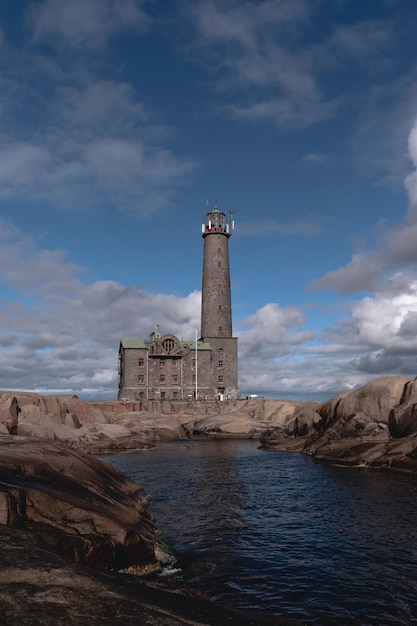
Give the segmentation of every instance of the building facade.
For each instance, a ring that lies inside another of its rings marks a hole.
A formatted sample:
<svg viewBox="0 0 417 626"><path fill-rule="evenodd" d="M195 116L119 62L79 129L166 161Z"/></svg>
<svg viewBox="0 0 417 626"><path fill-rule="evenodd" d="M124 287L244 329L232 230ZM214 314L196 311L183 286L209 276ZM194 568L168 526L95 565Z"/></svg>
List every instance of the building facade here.
<svg viewBox="0 0 417 626"><path fill-rule="evenodd" d="M140 400L189 399L235 399L239 397L237 339L232 336L232 316L230 274L228 242L234 227L231 213L229 218L215 206L206 216L202 229L204 245L202 287L201 338L185 341L171 334L161 335L158 325L147 339L122 339L119 348L119 399L132 401Z"/></svg>

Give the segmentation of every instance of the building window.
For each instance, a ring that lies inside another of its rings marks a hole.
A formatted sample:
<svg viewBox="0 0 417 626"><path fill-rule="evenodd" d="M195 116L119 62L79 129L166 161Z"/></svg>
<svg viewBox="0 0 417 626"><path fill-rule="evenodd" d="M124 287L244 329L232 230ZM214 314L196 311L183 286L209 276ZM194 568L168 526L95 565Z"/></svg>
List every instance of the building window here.
<svg viewBox="0 0 417 626"><path fill-rule="evenodd" d="M220 312L222 309L222 305L218 305L220 306L218 308Z"/></svg>
<svg viewBox="0 0 417 626"><path fill-rule="evenodd" d="M166 394L165 393L164 391L161 391L161 396L160 394L161 399L165 399Z"/></svg>
<svg viewBox="0 0 417 626"><path fill-rule="evenodd" d="M178 375L176 374L175 373L172 377L172 384L178 384Z"/></svg>
<svg viewBox="0 0 417 626"><path fill-rule="evenodd" d="M140 391L139 394L139 400L143 400L144 396L144 392L142 391Z"/></svg>
<svg viewBox="0 0 417 626"><path fill-rule="evenodd" d="M192 381L195 385L197 378L196 380L196 375L194 374L192 378Z"/></svg>
<svg viewBox="0 0 417 626"><path fill-rule="evenodd" d="M194 359L196 358L192 359L192 368L195 368L196 366L196 359Z"/></svg>
<svg viewBox="0 0 417 626"><path fill-rule="evenodd" d="M160 375L160 384L165 384L165 379L166 381L165 375Z"/></svg>
<svg viewBox="0 0 417 626"><path fill-rule="evenodd" d="M176 345L174 340L170 338L168 338L163 341L162 345L165 352L170 353L174 351Z"/></svg>
<svg viewBox="0 0 417 626"><path fill-rule="evenodd" d="M138 361L138 367L143 367L144 365L144 358L139 358Z"/></svg>
<svg viewBox="0 0 417 626"><path fill-rule="evenodd" d="M178 359L174 359L172 362L172 368L178 368Z"/></svg>
<svg viewBox="0 0 417 626"><path fill-rule="evenodd" d="M179 392L175 391L173 393L173 398L178 398L178 393Z"/></svg>
<svg viewBox="0 0 417 626"><path fill-rule="evenodd" d="M218 379L218 383L222 383L224 382L224 378L223 376L219 376Z"/></svg>
<svg viewBox="0 0 417 626"><path fill-rule="evenodd" d="M154 345L150 345L149 348L149 354L154 354Z"/></svg>
<svg viewBox="0 0 417 626"><path fill-rule="evenodd" d="M219 326L218 328L219 332L222 332L222 326Z"/></svg>
<svg viewBox="0 0 417 626"><path fill-rule="evenodd" d="M138 383L140 384L144 384L144 375L140 374L142 375L138 375Z"/></svg>
<svg viewBox="0 0 417 626"><path fill-rule="evenodd" d="M218 362L218 366L219 368L223 368L224 366L224 362L223 360L219 360Z"/></svg>
<svg viewBox="0 0 417 626"><path fill-rule="evenodd" d="M221 261L218 261L218 267L221 267Z"/></svg>
<svg viewBox="0 0 417 626"><path fill-rule="evenodd" d="M218 355L221 356L224 354L224 350L223 348L219 348L218 351Z"/></svg>
<svg viewBox="0 0 417 626"><path fill-rule="evenodd" d="M166 362L163 358L161 361L160 359L160 367L164 367L166 366Z"/></svg>

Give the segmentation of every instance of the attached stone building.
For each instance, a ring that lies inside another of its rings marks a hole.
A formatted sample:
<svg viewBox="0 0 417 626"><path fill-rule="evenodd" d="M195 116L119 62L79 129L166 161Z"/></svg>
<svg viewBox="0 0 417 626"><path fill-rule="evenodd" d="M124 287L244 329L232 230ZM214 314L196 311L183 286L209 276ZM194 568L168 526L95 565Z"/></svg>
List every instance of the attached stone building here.
<svg viewBox="0 0 417 626"><path fill-rule="evenodd" d="M204 242L201 325L201 338L185 341L171 334L161 335L158 326L148 339L122 339L119 348L119 399L129 400L198 399L235 399L239 397L238 374L237 338L232 336L232 315L228 242L233 230L233 220L228 218L215 206L206 216L206 220L202 227L202 234Z"/></svg>

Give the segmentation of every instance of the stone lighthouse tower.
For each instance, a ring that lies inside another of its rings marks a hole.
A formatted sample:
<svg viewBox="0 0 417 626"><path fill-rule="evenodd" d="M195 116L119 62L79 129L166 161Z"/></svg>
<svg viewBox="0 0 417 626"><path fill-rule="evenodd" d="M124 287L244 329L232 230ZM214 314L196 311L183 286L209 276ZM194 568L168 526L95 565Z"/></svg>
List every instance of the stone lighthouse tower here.
<svg viewBox="0 0 417 626"><path fill-rule="evenodd" d="M239 398L238 380L237 338L232 337L232 313L229 257L228 242L234 227L233 219L228 220L225 214L215 206L212 211L207 213L205 222L202 226L202 234L204 241L204 251L202 285L201 340L211 345L212 351L210 378L215 386L214 392L217 398L221 400Z"/></svg>

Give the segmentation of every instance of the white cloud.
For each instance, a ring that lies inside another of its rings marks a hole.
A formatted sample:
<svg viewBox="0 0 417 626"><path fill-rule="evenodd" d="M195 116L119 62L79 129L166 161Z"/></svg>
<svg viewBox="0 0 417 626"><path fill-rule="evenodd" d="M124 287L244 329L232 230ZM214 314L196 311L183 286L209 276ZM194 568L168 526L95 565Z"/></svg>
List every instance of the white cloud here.
<svg viewBox="0 0 417 626"><path fill-rule="evenodd" d="M356 354L350 359L347 350L342 348L345 371L355 372L357 377L369 377L392 373L407 376L413 376L417 367L417 282L416 278L417 256L415 243L417 234L416 189L417 149L417 134L415 126L409 134L408 148L414 171L405 178L405 186L409 196L409 211L403 220L394 228L380 233L374 250L355 254L346 266L328 273L311 285L317 289L329 288L341 293L353 293L367 290L371 294L350 304L350 315L342 319L331 329L325 329L321 340L332 343L337 342L343 346L350 346Z"/></svg>
<svg viewBox="0 0 417 626"><path fill-rule="evenodd" d="M407 176L405 180L405 186L409 196L410 204L410 211L415 219L417 219L417 122L409 134L408 143L408 149L409 155L414 167L414 171Z"/></svg>
<svg viewBox="0 0 417 626"><path fill-rule="evenodd" d="M261 2L219 2L206 0L195 5L193 14L196 33L193 50L193 58L200 61L211 74L220 95L225 99L220 109L242 120L274 122L277 126L305 126L332 114L333 103L324 101L312 67L313 52L299 45L303 30L308 24L308 19L311 13L311 4L303 0L286 1L278 3L268 0Z"/></svg>
<svg viewBox="0 0 417 626"><path fill-rule="evenodd" d="M178 188L185 183L198 164L193 157L177 155L168 144L175 137L175 130L161 120L157 111L152 111L130 82L119 80L121 72L103 44L108 37L133 30L141 32L153 22L144 14L141 0L47 0L33 5L28 24L33 31L32 43L15 48L11 42L5 42L0 64L0 111L3 121L0 131L0 199L23 199L25 206L41 201L55 210L115 207L139 214L146 214L169 206ZM54 55L46 54L43 41L64 43L76 46L77 56L66 45ZM97 64L97 51L91 47L102 45L102 56Z"/></svg>
<svg viewBox="0 0 417 626"><path fill-rule="evenodd" d="M328 118L347 106L357 106L359 101L365 109L367 99L372 98L373 88L382 76L381 68L387 69L392 63L392 51L395 47L399 31L390 20L358 20L354 23L345 24L323 18L322 12L326 11L325 4L299 0L275 2L271 0L237 2L233 0L204 0L193 5L195 37L191 52L194 61L202 64L211 76L219 98L217 110L243 121L271 123L280 129L302 128ZM399 101L403 100L401 91L388 90ZM358 79L352 84L350 77L353 70ZM320 37L313 29L321 22ZM345 71L348 77L340 89ZM337 75L335 83L328 78ZM375 101L371 112L375 114Z"/></svg>
<svg viewBox="0 0 417 626"><path fill-rule="evenodd" d="M0 195L6 195L11 192L14 188L19 187L20 188L30 186L41 177L45 177L53 166L53 161L52 156L47 149L32 144L28 142L18 142L4 145L0 151Z"/></svg>
<svg viewBox="0 0 417 626"><path fill-rule="evenodd" d="M33 40L37 42L45 40L54 42L58 45L66 44L73 47L79 46L89 48L99 46L106 42L107 38L124 30L142 31L148 27L150 19L141 9L144 0L47 0L32 7L29 20L33 29Z"/></svg>
<svg viewBox="0 0 417 626"><path fill-rule="evenodd" d="M417 232L417 125L410 131L408 145L409 153L414 169L405 179L404 184L409 196L409 211L403 220L394 228L379 233L379 238L374 251L365 251L355 254L346 266L329 272L324 276L312 282L312 289L331 289L339 293L353 293L363 291L380 291L384 285L388 288L392 274L402 273L409 268L415 268L417 264L417 248L415 244Z"/></svg>
<svg viewBox="0 0 417 626"><path fill-rule="evenodd" d="M328 154L317 152L311 152L301 157L301 163L304 165L313 167L327 167L335 163L336 158Z"/></svg>
<svg viewBox="0 0 417 626"><path fill-rule="evenodd" d="M121 337L147 337L158 322L163 333L173 333L180 337L193 338L200 323L201 294L197 290L183 297L148 292L137 287L127 287L113 281L99 281L88 284L81 281L82 268L68 262L65 252L37 249L37 242L3 220L1 236L0 280L3 287L0 298L0 374L2 388L35 390L52 389L81 394L87 389L113 397L117 396L117 352Z"/></svg>

